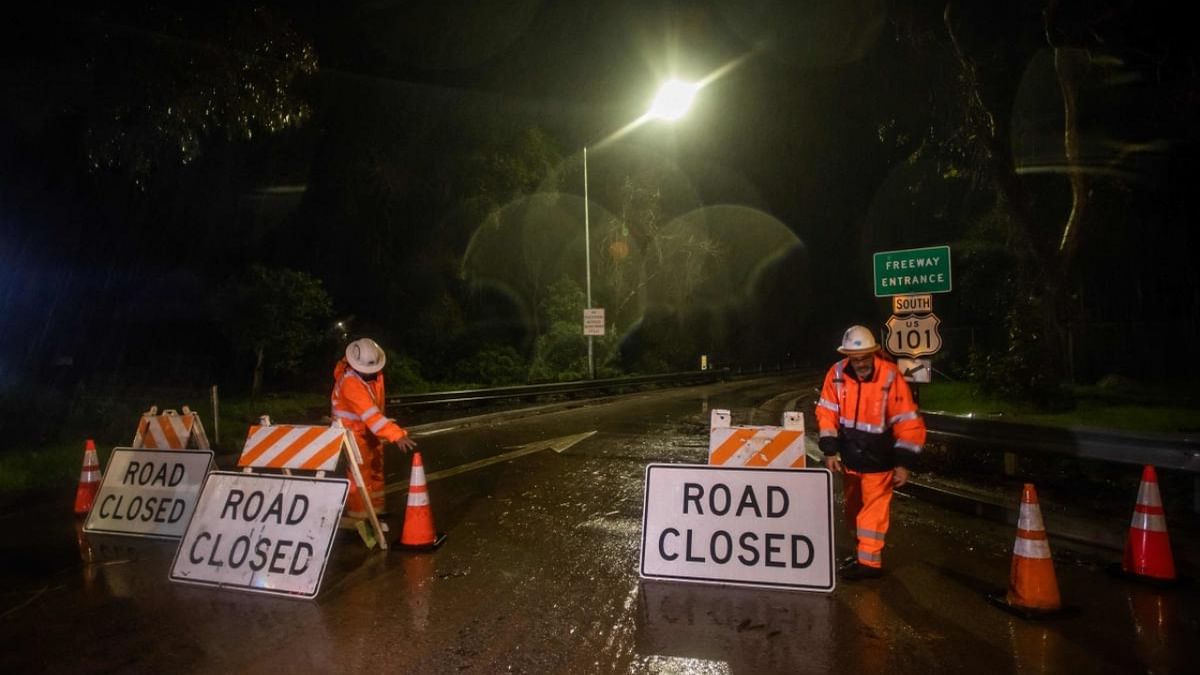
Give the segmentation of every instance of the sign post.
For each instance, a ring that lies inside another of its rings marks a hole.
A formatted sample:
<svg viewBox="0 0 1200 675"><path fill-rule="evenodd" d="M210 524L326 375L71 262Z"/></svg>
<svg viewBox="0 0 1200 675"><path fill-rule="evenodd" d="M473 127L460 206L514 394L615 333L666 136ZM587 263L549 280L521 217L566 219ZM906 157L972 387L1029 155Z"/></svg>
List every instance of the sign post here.
<svg viewBox="0 0 1200 675"><path fill-rule="evenodd" d="M900 360L901 371L907 381L911 383L914 398L919 405L919 383L931 382L932 366L930 360L917 357L933 355L941 349L942 343L938 328L940 321L933 313L932 294L950 292L952 288L951 253L949 245L881 252L873 254L875 297L893 296L893 315L886 324L889 334L885 344L889 352L898 357L909 357Z"/></svg>
<svg viewBox="0 0 1200 675"><path fill-rule="evenodd" d="M831 473L823 469L736 468L705 465L653 464L647 466L639 575L645 578L828 592L835 588Z"/></svg>

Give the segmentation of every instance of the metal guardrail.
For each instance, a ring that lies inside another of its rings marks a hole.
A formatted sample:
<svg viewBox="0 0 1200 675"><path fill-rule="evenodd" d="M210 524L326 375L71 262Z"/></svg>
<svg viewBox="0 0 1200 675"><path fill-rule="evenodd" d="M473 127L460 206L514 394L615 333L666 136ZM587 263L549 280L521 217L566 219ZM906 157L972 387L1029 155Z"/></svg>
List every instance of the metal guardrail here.
<svg viewBox="0 0 1200 675"><path fill-rule="evenodd" d="M1086 429L1048 427L978 418L923 412L927 428L934 435L968 441L976 445L1018 454L1051 453L1092 460L1133 464L1151 464L1158 467L1200 473L1200 438L1187 435L1143 434Z"/></svg>
<svg viewBox="0 0 1200 675"><path fill-rule="evenodd" d="M677 386L710 383L730 378L730 369L722 368L699 371L689 371L655 375L637 376L505 387L436 392L391 396L386 399L388 405L405 406L434 405L454 403L477 402L506 399L528 399L551 395L564 395L585 392L597 393L653 385L666 385Z"/></svg>

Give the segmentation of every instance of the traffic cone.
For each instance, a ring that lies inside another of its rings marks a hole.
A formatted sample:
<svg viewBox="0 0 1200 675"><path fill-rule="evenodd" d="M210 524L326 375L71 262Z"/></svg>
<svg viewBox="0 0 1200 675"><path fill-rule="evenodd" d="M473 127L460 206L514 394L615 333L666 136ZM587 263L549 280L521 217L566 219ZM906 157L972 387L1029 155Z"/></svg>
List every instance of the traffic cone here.
<svg viewBox="0 0 1200 675"><path fill-rule="evenodd" d="M1008 588L1002 598L998 593L990 598L1000 607L1026 618L1035 618L1055 613L1063 609L1048 542L1034 484L1025 483L1023 490Z"/></svg>
<svg viewBox="0 0 1200 675"><path fill-rule="evenodd" d="M76 515L87 515L91 509L102 477L94 442L91 438L86 441L82 470L75 500L74 511Z"/></svg>
<svg viewBox="0 0 1200 675"><path fill-rule="evenodd" d="M1125 548L1121 570L1125 575L1154 582L1172 582L1177 579L1156 472L1153 466L1145 464Z"/></svg>
<svg viewBox="0 0 1200 675"><path fill-rule="evenodd" d="M409 550L433 550L442 544L446 535L435 531L434 523L426 485L425 473L420 453L414 451L408 491L406 512L401 536L397 543L398 548Z"/></svg>

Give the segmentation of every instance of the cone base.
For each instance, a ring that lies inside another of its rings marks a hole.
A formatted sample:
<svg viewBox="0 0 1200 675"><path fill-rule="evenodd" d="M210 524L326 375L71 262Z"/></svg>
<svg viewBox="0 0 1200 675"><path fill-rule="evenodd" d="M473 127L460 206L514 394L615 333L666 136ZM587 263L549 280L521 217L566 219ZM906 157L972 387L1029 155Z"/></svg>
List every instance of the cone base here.
<svg viewBox="0 0 1200 675"><path fill-rule="evenodd" d="M1055 609L1042 609L1022 607L1010 604L1007 600L1007 589L999 589L985 595L986 599L991 603L1001 609L1014 615L1027 620L1036 620L1052 618L1075 612L1075 608L1065 606Z"/></svg>
<svg viewBox="0 0 1200 675"><path fill-rule="evenodd" d="M393 545L393 550L400 550L416 552L423 552L432 551L440 547L447 537L445 533L437 532L433 541L427 544L406 544L398 539Z"/></svg>
<svg viewBox="0 0 1200 675"><path fill-rule="evenodd" d="M1157 588L1172 588L1186 584L1190 581L1184 577L1178 575L1172 579L1168 579L1139 574L1125 570L1122 563L1114 562L1109 565L1106 570L1111 576L1128 581L1133 581Z"/></svg>

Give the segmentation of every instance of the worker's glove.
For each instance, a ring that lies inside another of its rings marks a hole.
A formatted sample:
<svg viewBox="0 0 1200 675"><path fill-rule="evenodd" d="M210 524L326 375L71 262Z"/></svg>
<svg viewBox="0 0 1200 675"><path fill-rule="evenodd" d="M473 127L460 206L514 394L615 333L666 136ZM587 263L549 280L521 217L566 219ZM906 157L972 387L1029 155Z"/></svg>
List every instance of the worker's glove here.
<svg viewBox="0 0 1200 675"><path fill-rule="evenodd" d="M829 436L819 437L818 446L823 454L828 457L839 453L839 442L837 437Z"/></svg>

